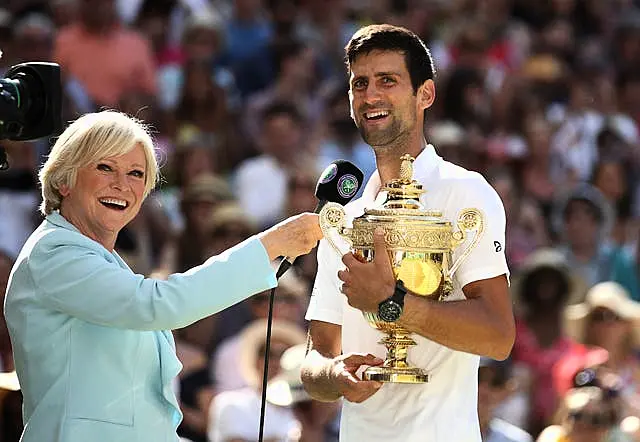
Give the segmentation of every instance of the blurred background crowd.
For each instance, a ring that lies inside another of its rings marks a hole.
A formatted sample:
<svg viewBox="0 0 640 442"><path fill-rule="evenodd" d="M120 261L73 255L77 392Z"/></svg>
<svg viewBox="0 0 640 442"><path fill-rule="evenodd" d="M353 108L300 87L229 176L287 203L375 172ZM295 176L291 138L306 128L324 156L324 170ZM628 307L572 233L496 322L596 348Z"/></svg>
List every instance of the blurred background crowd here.
<svg viewBox="0 0 640 442"><path fill-rule="evenodd" d="M375 159L350 120L342 47L360 25L384 22L406 26L423 38L433 53L437 70L437 100L425 119L427 139L445 159L482 173L501 195L507 214L507 257L512 273L512 294L517 316L517 339L512 355L505 363L482 359L479 378L479 414L485 441L640 441L640 240L640 2L631 0L4 0L0 1L0 75L10 66L25 61L56 61L63 69L65 122L87 112L111 107L136 116L152 125L165 176L134 221L121 234L115 247L135 272L160 278L189 268L291 214L313 210L316 178L334 158L354 161L369 177L375 168ZM179 434L192 442L257 440L261 368L266 356L271 362L265 440L337 441L341 405L311 402L301 389L296 371L304 352L305 328L304 316L317 264L313 253L297 261L276 290L274 341L267 354L263 343L269 295L265 293L174 333L183 368L176 386L185 416ZM4 289L13 262L28 235L40 221L37 171L51 145L51 139L22 143L1 141L9 155L12 170L0 173L0 294ZM14 369L6 327L0 323L1 441L17 442L21 426L19 388L4 375ZM213 296L224 287L210 287Z"/></svg>

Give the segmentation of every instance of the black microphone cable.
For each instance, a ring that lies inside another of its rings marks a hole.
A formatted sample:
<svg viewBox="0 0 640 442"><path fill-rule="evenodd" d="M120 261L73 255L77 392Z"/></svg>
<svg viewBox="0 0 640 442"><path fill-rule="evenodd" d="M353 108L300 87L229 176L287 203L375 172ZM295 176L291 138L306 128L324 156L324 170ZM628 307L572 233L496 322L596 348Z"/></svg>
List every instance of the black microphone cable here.
<svg viewBox="0 0 640 442"><path fill-rule="evenodd" d="M259 442L263 441L264 426L266 407L266 399L268 379L269 358L270 352L271 334L273 318L273 310L276 286L270 290L267 322L267 326L265 346L265 353L263 369L261 400L260 420L259 427Z"/></svg>
<svg viewBox="0 0 640 442"><path fill-rule="evenodd" d="M321 176L316 186L315 195L319 200L314 212L319 213L326 203L330 201L345 205L356 195L363 183L364 174L358 167L345 160L336 160L327 167ZM263 369L261 400L261 405L258 442L263 442L268 380L269 358L273 317L273 311L276 286L270 290L265 347L265 355ZM294 260L285 256L276 272L276 278L279 279L292 265Z"/></svg>

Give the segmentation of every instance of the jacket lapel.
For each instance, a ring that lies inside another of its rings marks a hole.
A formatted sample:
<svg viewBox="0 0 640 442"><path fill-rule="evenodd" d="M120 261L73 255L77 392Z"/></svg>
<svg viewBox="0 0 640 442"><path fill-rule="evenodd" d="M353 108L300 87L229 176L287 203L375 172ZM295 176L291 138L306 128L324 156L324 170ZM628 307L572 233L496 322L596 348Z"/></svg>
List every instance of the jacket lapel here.
<svg viewBox="0 0 640 442"><path fill-rule="evenodd" d="M158 332L159 353L162 387L162 393L164 397L173 408L173 424L177 427L183 417L179 407L173 387L173 381L182 369L182 365L177 356L175 350L175 343L171 331L163 330Z"/></svg>

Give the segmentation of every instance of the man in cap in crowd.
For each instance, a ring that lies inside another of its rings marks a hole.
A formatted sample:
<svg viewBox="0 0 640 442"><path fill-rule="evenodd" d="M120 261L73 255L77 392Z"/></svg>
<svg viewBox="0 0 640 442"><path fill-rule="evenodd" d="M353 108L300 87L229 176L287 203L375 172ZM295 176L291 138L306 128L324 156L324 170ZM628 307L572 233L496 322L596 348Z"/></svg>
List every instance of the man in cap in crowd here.
<svg viewBox="0 0 640 442"><path fill-rule="evenodd" d="M261 407L261 386L265 358L269 357L269 369L268 376L272 379L280 372L279 361L285 351L295 345L303 344L305 340L305 333L300 327L287 321L275 320L272 325L271 345L268 352L265 344L266 330L266 320L257 320L245 328L240 335L240 364L230 361L229 370L238 370L244 377L249 387L219 393L213 400L210 406L208 435L211 442L225 442L237 440L254 441L258 439ZM298 422L289 408L267 404L265 414L264 440L282 442L294 440L299 433Z"/></svg>
<svg viewBox="0 0 640 442"><path fill-rule="evenodd" d="M305 390L300 377L300 370L306 354L306 345L302 344L287 349L283 354L280 360L281 373L273 378L268 385L266 399L272 404L283 407L290 407L300 424L299 442L338 442L339 438L340 408L340 402L322 402L313 399Z"/></svg>
<svg viewBox="0 0 640 442"><path fill-rule="evenodd" d="M633 258L626 250L608 243L609 237L615 216L609 204L599 190L588 184L580 184L559 201L554 211L553 218L554 227L560 236L561 245L558 250L564 254L571 268L590 285L605 281L615 281L621 284L630 292L633 299L640 300L640 290L636 268Z"/></svg>
<svg viewBox="0 0 640 442"><path fill-rule="evenodd" d="M522 429L496 416L496 409L503 403L510 398L517 388L516 382L512 376L512 361L508 359L504 361L497 361L483 356L480 360L478 380L478 413L483 442L533 442L532 437Z"/></svg>

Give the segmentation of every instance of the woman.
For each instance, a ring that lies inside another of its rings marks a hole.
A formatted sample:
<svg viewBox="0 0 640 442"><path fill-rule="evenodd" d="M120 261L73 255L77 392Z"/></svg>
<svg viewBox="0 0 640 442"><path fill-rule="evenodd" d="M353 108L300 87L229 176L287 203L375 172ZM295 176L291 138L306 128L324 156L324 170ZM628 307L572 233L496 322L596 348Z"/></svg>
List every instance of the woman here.
<svg viewBox="0 0 640 442"><path fill-rule="evenodd" d="M634 223L633 216L633 204L634 198L633 185L630 181L632 166L622 158L601 158L594 168L591 181L594 186L598 188L611 205L616 215L613 223L611 235L609 239L617 245L623 247L628 246L635 241L635 236L633 230Z"/></svg>
<svg viewBox="0 0 640 442"><path fill-rule="evenodd" d="M631 436L620 430L620 406L617 400L608 390L596 387L583 387L570 389L563 399L563 403L560 411L561 419L560 425L552 425L546 428L537 438L537 442L632 442Z"/></svg>
<svg viewBox="0 0 640 442"><path fill-rule="evenodd" d="M557 398L553 389L552 368L565 354L573 352L578 344L565 334L563 328L563 312L568 301L572 299L579 288L579 282L570 271L562 255L551 249L542 249L530 255L514 282L514 294L516 294L516 338L512 354L513 359L520 372L524 371L525 377L530 378L530 416L527 430L536 435L552 416L557 407Z"/></svg>
<svg viewBox="0 0 640 442"><path fill-rule="evenodd" d="M618 283L610 281L597 284L589 290L583 303L569 306L565 313L566 330L570 336L589 347L599 347L607 350L608 354L607 362L603 364L603 369L614 373L621 379L622 385L621 396L625 399L629 415L640 415L640 303L632 301L628 291Z"/></svg>
<svg viewBox="0 0 640 442"><path fill-rule="evenodd" d="M248 153L245 146L246 142L240 135L240 129L237 125L237 114L233 111L233 107L229 102L226 91L216 83L211 73L211 63L205 60L190 60L184 67L184 85L178 105L174 112L168 116L169 132L174 133L176 139L183 143L192 137L196 136L209 145L216 148L212 155L216 165L216 172L229 173L234 165L245 159Z"/></svg>
<svg viewBox="0 0 640 442"><path fill-rule="evenodd" d="M270 260L283 255L294 256L309 252L321 236L316 215L306 214L291 218L261 233L181 274L170 275L167 281L147 279L132 272L113 249L118 232L136 216L143 201L157 182L158 170L151 139L142 125L123 114L107 111L83 116L70 125L58 139L40 173L43 199L41 210L46 218L26 242L13 268L7 291L5 313L14 348L15 363L23 394L25 429L21 441L177 441L176 428L182 417L171 385L182 366L175 355L174 342L170 329L183 327L277 284Z"/></svg>

